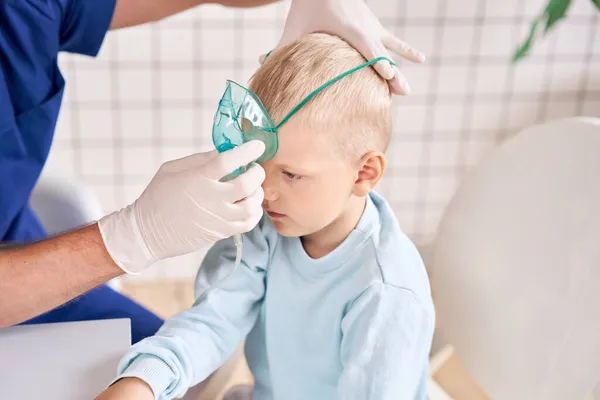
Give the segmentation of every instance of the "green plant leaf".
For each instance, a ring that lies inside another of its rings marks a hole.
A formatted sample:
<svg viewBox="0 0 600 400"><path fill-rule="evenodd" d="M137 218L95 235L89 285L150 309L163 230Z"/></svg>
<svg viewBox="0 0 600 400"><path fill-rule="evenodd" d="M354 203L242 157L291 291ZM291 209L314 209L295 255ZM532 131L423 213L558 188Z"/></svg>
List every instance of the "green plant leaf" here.
<svg viewBox="0 0 600 400"><path fill-rule="evenodd" d="M592 2L596 7L600 12L600 0L592 0Z"/></svg>
<svg viewBox="0 0 600 400"><path fill-rule="evenodd" d="M513 55L512 62L513 64L517 62L523 58L528 55L529 52L534 41L535 35L537 30L537 26L539 22L539 17L532 22L528 36L521 46L518 47Z"/></svg>
<svg viewBox="0 0 600 400"><path fill-rule="evenodd" d="M519 47L518 47L513 55L512 62L513 64L524 58L528 55L535 40L537 32L538 24L543 24L545 21L544 35L560 20L566 17L566 13L571 3L571 0L548 0L548 2L541 14L532 21L529 34L524 43ZM592 0L595 4L600 5L600 0Z"/></svg>
<svg viewBox="0 0 600 400"><path fill-rule="evenodd" d="M550 0L547 5L544 11L544 15L546 16L546 25L544 33L548 32L558 21L566 17L566 12L571 4L571 0Z"/></svg>

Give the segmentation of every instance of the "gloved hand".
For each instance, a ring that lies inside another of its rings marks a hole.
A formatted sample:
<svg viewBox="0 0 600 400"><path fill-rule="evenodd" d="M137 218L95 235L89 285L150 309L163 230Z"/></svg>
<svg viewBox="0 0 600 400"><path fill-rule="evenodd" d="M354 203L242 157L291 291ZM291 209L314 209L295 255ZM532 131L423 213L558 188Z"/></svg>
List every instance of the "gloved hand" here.
<svg viewBox="0 0 600 400"><path fill-rule="evenodd" d="M129 274L137 274L157 260L185 254L208 247L221 239L251 230L259 221L262 215L262 203L264 195L261 185L265 178L265 172L260 165L254 164L244 173L229 181L223 182L218 181L241 166L247 165L261 156L265 148L261 141L252 141L222 153L212 151L196 154L163 164L146 189L134 203L101 219L98 223L106 248L117 265Z"/></svg>
<svg viewBox="0 0 600 400"><path fill-rule="evenodd" d="M320 32L338 36L346 41L357 50L369 61L375 58L382 56L392 59L388 50L413 62L422 63L425 59L424 55L403 41L397 38L384 28L363 0L292 0L282 37L273 51L292 42L309 33ZM375 70L385 79L389 81L391 90L395 94L407 94L411 91L407 80L399 70L386 61L380 61L374 65ZM262 54L259 60L262 65L266 55Z"/></svg>

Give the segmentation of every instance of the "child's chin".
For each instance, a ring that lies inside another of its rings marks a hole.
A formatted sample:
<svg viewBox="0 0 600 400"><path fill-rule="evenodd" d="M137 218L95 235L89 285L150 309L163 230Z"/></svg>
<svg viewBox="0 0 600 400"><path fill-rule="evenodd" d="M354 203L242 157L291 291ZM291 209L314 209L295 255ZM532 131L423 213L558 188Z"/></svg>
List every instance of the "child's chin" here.
<svg viewBox="0 0 600 400"><path fill-rule="evenodd" d="M295 229L287 224L284 223L278 220L273 220L272 218L272 223L276 230L279 235L286 237L296 237L300 236L300 234L297 229Z"/></svg>

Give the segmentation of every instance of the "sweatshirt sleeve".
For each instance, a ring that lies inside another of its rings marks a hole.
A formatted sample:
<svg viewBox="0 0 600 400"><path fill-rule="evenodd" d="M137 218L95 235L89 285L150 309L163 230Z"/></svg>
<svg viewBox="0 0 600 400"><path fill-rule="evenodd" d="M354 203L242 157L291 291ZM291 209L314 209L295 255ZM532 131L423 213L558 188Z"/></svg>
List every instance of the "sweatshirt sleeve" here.
<svg viewBox="0 0 600 400"><path fill-rule="evenodd" d="M371 286L354 301L348 310L342 322L341 358L343 371L338 383L337 398L347 400L367 400L426 399L426 385L428 377L428 364L434 325L434 317L431 311L420 303L411 291L382 283L378 283Z"/></svg>
<svg viewBox="0 0 600 400"><path fill-rule="evenodd" d="M119 363L117 380L124 377L137 377L148 383L152 389L157 400L182 396L188 388L201 382L225 362L255 323L265 291L265 271L269 260L270 248L262 222L255 229L243 237L243 252L241 266L222 282L218 282L229 273L234 265L236 249L232 239L222 240L211 248L203 261L198 275L196 287L199 293L193 307L168 319L156 334L137 343L130 350Z"/></svg>

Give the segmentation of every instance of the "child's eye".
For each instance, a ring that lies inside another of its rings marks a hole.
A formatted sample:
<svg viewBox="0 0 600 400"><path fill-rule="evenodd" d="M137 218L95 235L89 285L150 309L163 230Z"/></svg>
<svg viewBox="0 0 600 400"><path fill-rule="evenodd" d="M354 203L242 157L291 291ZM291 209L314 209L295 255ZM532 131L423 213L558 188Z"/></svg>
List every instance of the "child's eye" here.
<svg viewBox="0 0 600 400"><path fill-rule="evenodd" d="M296 180L300 179L300 176L289 172L283 171L284 174L288 179L292 180Z"/></svg>

